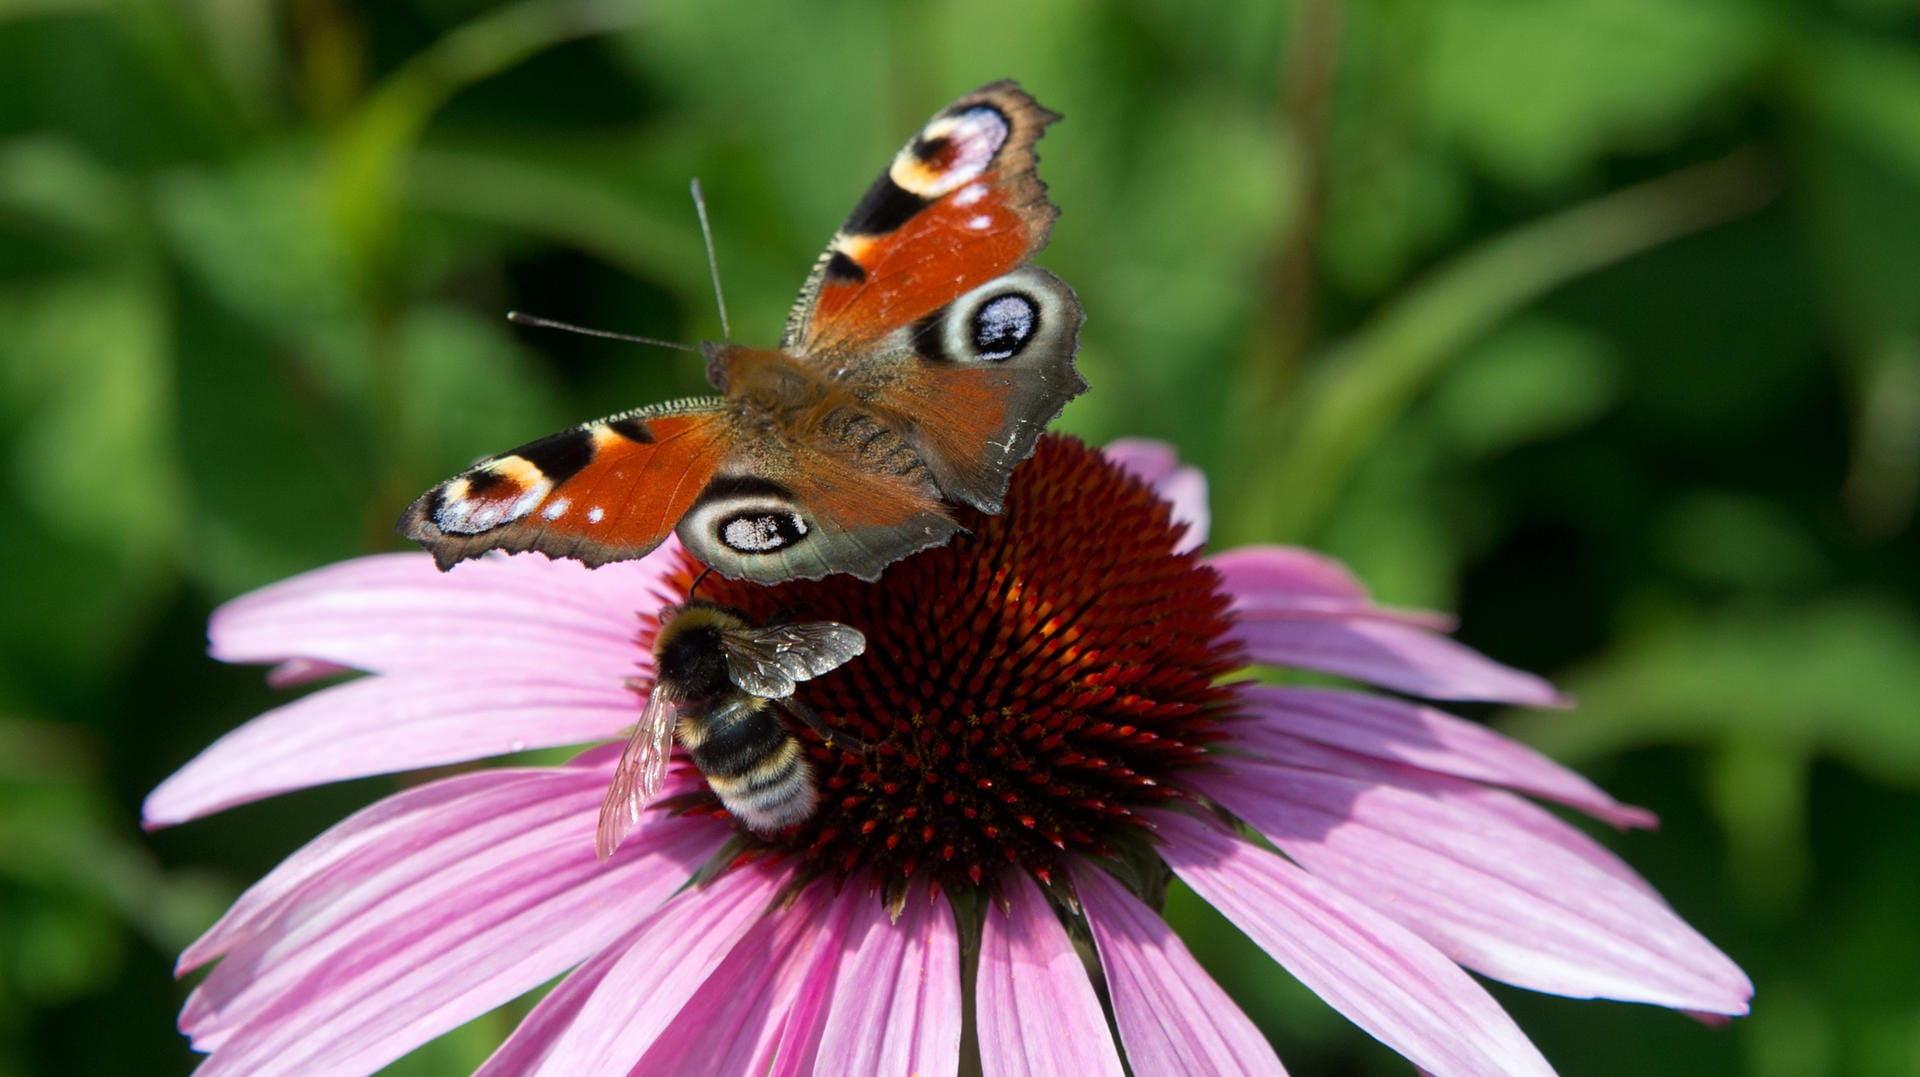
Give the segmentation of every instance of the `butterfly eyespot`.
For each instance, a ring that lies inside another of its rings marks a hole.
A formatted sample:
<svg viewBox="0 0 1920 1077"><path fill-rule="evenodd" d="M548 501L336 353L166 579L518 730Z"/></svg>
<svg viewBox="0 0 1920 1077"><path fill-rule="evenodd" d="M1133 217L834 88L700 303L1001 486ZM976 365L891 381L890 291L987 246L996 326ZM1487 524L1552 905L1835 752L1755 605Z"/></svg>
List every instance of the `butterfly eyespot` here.
<svg viewBox="0 0 1920 1077"><path fill-rule="evenodd" d="M914 211L985 174L1014 130L1008 116L992 105L978 104L957 114L939 116L897 155L888 172L889 185L898 195L918 201ZM878 213L855 213L862 225L849 231L874 233L892 230L875 226L888 220ZM889 204L902 201L896 196Z"/></svg>
<svg viewBox="0 0 1920 1077"><path fill-rule="evenodd" d="M988 300L975 311L972 322L972 344L977 358L992 361L1002 361L1016 356L1036 334L1039 321L1039 308L1031 298L1021 293L1006 293Z"/></svg>
<svg viewBox="0 0 1920 1077"><path fill-rule="evenodd" d="M538 507L554 485L539 468L521 457L510 454L447 483L430 512L434 525L447 534L479 534L520 519Z"/></svg>
<svg viewBox="0 0 1920 1077"><path fill-rule="evenodd" d="M805 538L809 530L806 521L798 513L753 511L731 515L720 520L716 530L720 541L731 550L741 553L769 553L793 546Z"/></svg>

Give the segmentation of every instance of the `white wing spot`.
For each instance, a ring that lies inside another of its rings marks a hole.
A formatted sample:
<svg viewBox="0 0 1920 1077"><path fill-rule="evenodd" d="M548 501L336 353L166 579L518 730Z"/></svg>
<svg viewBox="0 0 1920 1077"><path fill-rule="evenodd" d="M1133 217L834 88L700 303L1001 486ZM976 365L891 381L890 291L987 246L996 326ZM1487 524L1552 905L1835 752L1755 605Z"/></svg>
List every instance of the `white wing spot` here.
<svg viewBox="0 0 1920 1077"><path fill-rule="evenodd" d="M993 223L993 219L990 215L982 214L971 218L966 222L966 227L973 230L985 230L991 227Z"/></svg>
<svg viewBox="0 0 1920 1077"><path fill-rule="evenodd" d="M509 465L497 465L489 470L504 474L524 487L520 495L510 501L473 496L471 482L465 478L449 486L447 500L434 511L434 522L444 532L456 534L478 534L517 520L533 511L552 489L552 483L533 468L517 469Z"/></svg>
<svg viewBox="0 0 1920 1077"><path fill-rule="evenodd" d="M559 498L542 511L541 515L548 520L556 520L563 516L570 507L570 500L566 498Z"/></svg>
<svg viewBox="0 0 1920 1077"><path fill-rule="evenodd" d="M742 515L725 522L722 529L722 541L731 548L743 552L768 552L789 546L806 535L808 530L805 520L796 514L785 513L772 515Z"/></svg>
<svg viewBox="0 0 1920 1077"><path fill-rule="evenodd" d="M970 207L985 198L988 192L988 188L985 184L973 183L962 190L955 196L954 204L961 207Z"/></svg>
<svg viewBox="0 0 1920 1077"><path fill-rule="evenodd" d="M587 515L589 522L597 524L603 520L605 515L604 509L599 506L593 506L588 511Z"/></svg>

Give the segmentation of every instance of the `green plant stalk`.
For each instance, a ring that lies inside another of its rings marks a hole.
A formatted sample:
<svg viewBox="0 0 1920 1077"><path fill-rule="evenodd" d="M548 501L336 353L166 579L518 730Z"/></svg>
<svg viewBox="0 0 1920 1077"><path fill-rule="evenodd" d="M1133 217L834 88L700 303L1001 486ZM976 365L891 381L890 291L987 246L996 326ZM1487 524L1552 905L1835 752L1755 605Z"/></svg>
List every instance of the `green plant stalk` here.
<svg viewBox="0 0 1920 1077"><path fill-rule="evenodd" d="M1312 363L1280 419L1277 445L1269 421L1240 432L1241 459L1274 461L1249 476L1243 512L1232 521L1241 533L1222 536L1229 544L1258 535L1292 542L1310 538L1324 519L1363 453L1466 346L1527 305L1567 282L1683 236L1750 213L1773 197L1778 184L1756 151L1746 150L1630 187L1497 236L1430 274L1387 305L1353 336Z"/></svg>

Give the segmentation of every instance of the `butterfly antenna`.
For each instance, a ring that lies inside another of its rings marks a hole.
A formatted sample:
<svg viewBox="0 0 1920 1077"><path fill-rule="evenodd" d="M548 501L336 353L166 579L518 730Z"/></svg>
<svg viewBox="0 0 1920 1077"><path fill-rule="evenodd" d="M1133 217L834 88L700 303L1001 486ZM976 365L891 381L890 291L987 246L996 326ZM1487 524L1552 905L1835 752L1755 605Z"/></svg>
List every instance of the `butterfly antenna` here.
<svg viewBox="0 0 1920 1077"><path fill-rule="evenodd" d="M701 571L688 588L687 599L691 603L698 588L712 570L710 566L703 566Z"/></svg>
<svg viewBox="0 0 1920 1077"><path fill-rule="evenodd" d="M717 265L717 259L702 185L697 177L691 181L691 193L696 207L705 244L713 287L724 339L731 344L731 332Z"/></svg>
<svg viewBox="0 0 1920 1077"><path fill-rule="evenodd" d="M593 329L548 319L518 311L510 311L507 316L509 322L530 327L556 329L583 335L656 346L676 350L697 353L697 349L689 345L647 337Z"/></svg>

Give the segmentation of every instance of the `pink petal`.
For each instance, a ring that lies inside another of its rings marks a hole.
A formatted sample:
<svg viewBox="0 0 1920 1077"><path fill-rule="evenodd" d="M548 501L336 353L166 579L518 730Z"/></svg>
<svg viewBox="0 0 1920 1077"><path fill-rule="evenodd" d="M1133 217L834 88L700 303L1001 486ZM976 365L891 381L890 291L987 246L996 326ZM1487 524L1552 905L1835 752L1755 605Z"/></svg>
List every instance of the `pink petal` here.
<svg viewBox="0 0 1920 1077"><path fill-rule="evenodd" d="M1359 581L1338 562L1317 553L1296 548L1268 546L1236 549L1210 557L1208 563L1222 574L1224 588L1233 598L1232 610L1250 620L1259 615L1310 619L1381 620L1445 632L1453 629L1455 619L1440 613L1376 607Z"/></svg>
<svg viewBox="0 0 1920 1077"><path fill-rule="evenodd" d="M1208 487L1204 472L1195 467L1181 467L1175 449L1163 442L1140 438L1122 438L1109 443L1103 451L1107 459L1154 488L1160 498L1170 503L1174 522L1187 524L1186 535L1176 544L1175 552L1182 553L1203 546L1207 539L1209 524Z"/></svg>
<svg viewBox="0 0 1920 1077"><path fill-rule="evenodd" d="M1230 609L1236 617L1243 620L1376 621L1447 633L1456 626L1453 617L1429 611L1381 607L1368 602L1305 596L1272 596L1252 597L1235 594Z"/></svg>
<svg viewBox="0 0 1920 1077"><path fill-rule="evenodd" d="M952 1077L957 1073L962 1025L959 942L953 915L945 899L910 896L897 923L891 922L879 901L863 901L852 908L847 937L851 953L841 960L813 1070L820 1074L912 1074L918 1077Z"/></svg>
<svg viewBox="0 0 1920 1077"><path fill-rule="evenodd" d="M355 816L317 843L323 850L302 860L314 873L299 882L272 876L261 885L277 894L243 896L245 933L226 921L214 930L227 939L195 945L200 953L228 951L192 995L180 1021L198 1048L214 1050L200 1073L370 1072L427 1040L531 989L617 938L676 888L724 841L725 829L709 821L662 816L603 866L594 859L592 821L609 775L602 769L555 768L511 774L496 785L491 801L477 788L455 817L466 825L449 833L446 806L396 825L394 818ZM368 844L368 831L381 832L382 844Z"/></svg>
<svg viewBox="0 0 1920 1077"><path fill-rule="evenodd" d="M555 1036L534 1072L567 1075L628 1072L679 1016L687 1003L753 927L771 914L769 905L787 875L756 863L725 873L708 886L684 891L649 915L632 944L607 971L568 1026ZM673 881L684 884L685 874Z"/></svg>
<svg viewBox="0 0 1920 1077"><path fill-rule="evenodd" d="M1333 599L1355 602L1370 602L1367 590L1339 561L1302 548L1266 545L1242 547L1209 556L1207 563L1221 573L1227 592L1249 601L1312 598Z"/></svg>
<svg viewBox="0 0 1920 1077"><path fill-rule="evenodd" d="M787 1033L813 1024L845 943L846 909L834 906L830 883L820 882L757 923L726 958L641 1059L636 1069L645 1074L768 1074L779 1059L790 1072L801 1060L776 1054ZM801 998L803 986L813 985L811 997Z"/></svg>
<svg viewBox="0 0 1920 1077"><path fill-rule="evenodd" d="M267 682L270 687L281 690L289 689L319 680L357 671L345 666L303 658L291 658L272 668L267 675Z"/></svg>
<svg viewBox="0 0 1920 1077"><path fill-rule="evenodd" d="M1302 982L1357 1025L1422 1068L1434 1074L1548 1074L1552 1071L1533 1045L1478 983L1417 936L1353 898L1276 856L1188 816L1167 812L1154 815L1163 839L1162 856L1178 875Z"/></svg>
<svg viewBox="0 0 1920 1077"><path fill-rule="evenodd" d="M1320 671L1367 682L1413 695L1436 699L1481 700L1540 706L1563 706L1565 702L1546 680L1499 664L1458 643L1419 628L1372 620L1331 620L1255 615L1238 617L1232 634L1256 663Z"/></svg>
<svg viewBox="0 0 1920 1077"><path fill-rule="evenodd" d="M1659 900L1657 891L1614 854L1585 833L1555 815L1523 799L1472 783L1454 781L1445 776L1397 763L1374 759L1268 729L1250 734L1245 743L1258 746L1256 754L1267 761L1298 768L1323 771L1378 784L1430 788L1434 782L1445 782L1452 795L1472 802L1480 810L1499 817L1506 823L1553 844Z"/></svg>
<svg viewBox="0 0 1920 1077"><path fill-rule="evenodd" d="M816 1072L815 1060L826 1029L826 1016L834 1002L834 989L842 965L852 959L854 940L849 931L861 909L879 906L878 898L859 887L846 887L831 898L831 904L808 947L812 952L787 1013L787 1017L771 1063L756 1070L771 1077L798 1077Z"/></svg>
<svg viewBox="0 0 1920 1077"><path fill-rule="evenodd" d="M1284 1075L1285 1071L1271 1046L1229 996L1205 972L1166 923L1102 870L1077 863L1072 871L1076 890L1092 932L1111 995L1114 1016L1131 1070L1138 1074Z"/></svg>
<svg viewBox="0 0 1920 1077"><path fill-rule="evenodd" d="M172 825L242 803L310 786L539 748L609 739L638 718L638 698L616 678L582 684L561 666L551 673L396 674L363 678L310 695L265 714L228 733L156 788L145 803L144 824L150 829Z"/></svg>
<svg viewBox="0 0 1920 1077"><path fill-rule="evenodd" d="M484 853L486 835L471 833L474 819L513 813L541 814L557 799L575 795L577 782L544 769L500 768L456 776L417 786L381 800L343 820L293 854L236 899L224 916L181 954L175 973L182 975L220 957L271 928L293 909L316 909L351 898L368 880L383 872L403 873L417 866L408 862L414 848L455 857Z"/></svg>
<svg viewBox="0 0 1920 1077"><path fill-rule="evenodd" d="M1222 769L1200 777L1196 784L1211 797L1267 836L1304 867L1411 929L1459 962L1498 979L1531 989L1580 998L1604 997L1702 1011L1745 1014L1752 986L1736 966L1641 885L1629 884L1573 852L1480 808L1466 793L1487 794L1453 778L1402 772L1393 783L1280 765L1246 757L1221 758Z"/></svg>
<svg viewBox="0 0 1920 1077"><path fill-rule="evenodd" d="M660 581L673 564L670 543L639 561L615 563L592 571L574 561L554 561L532 554L471 560L441 574L426 554L396 554L361 558L309 572L233 600L214 612L209 628L212 655L227 662L275 664L301 658L373 672L431 672L569 669L583 676L622 677L648 657L634 643L640 615L658 610Z"/></svg>
<svg viewBox="0 0 1920 1077"><path fill-rule="evenodd" d="M989 901L980 950L977 994L978 1034L983 1074L990 1077L1032 1074L1074 1076L1123 1073L1099 1003L1082 962L1050 904L1024 871L1014 870L1003 875L1003 901Z"/></svg>
<svg viewBox="0 0 1920 1077"><path fill-rule="evenodd" d="M1653 827L1658 819L1645 809L1621 804L1581 776L1525 746L1483 726L1430 707L1378 695L1317 688L1249 686L1241 691L1251 710L1267 720L1234 729L1250 749L1262 751L1269 730L1385 760L1404 763L1430 771L1508 787L1571 806L1620 827Z"/></svg>
<svg viewBox="0 0 1920 1077"><path fill-rule="evenodd" d="M577 1019L580 1010L600 986L609 971L638 937L637 930L620 941L601 950L571 972L543 998L475 1073L474 1077L514 1077L531 1072L542 1065L559 1034Z"/></svg>

